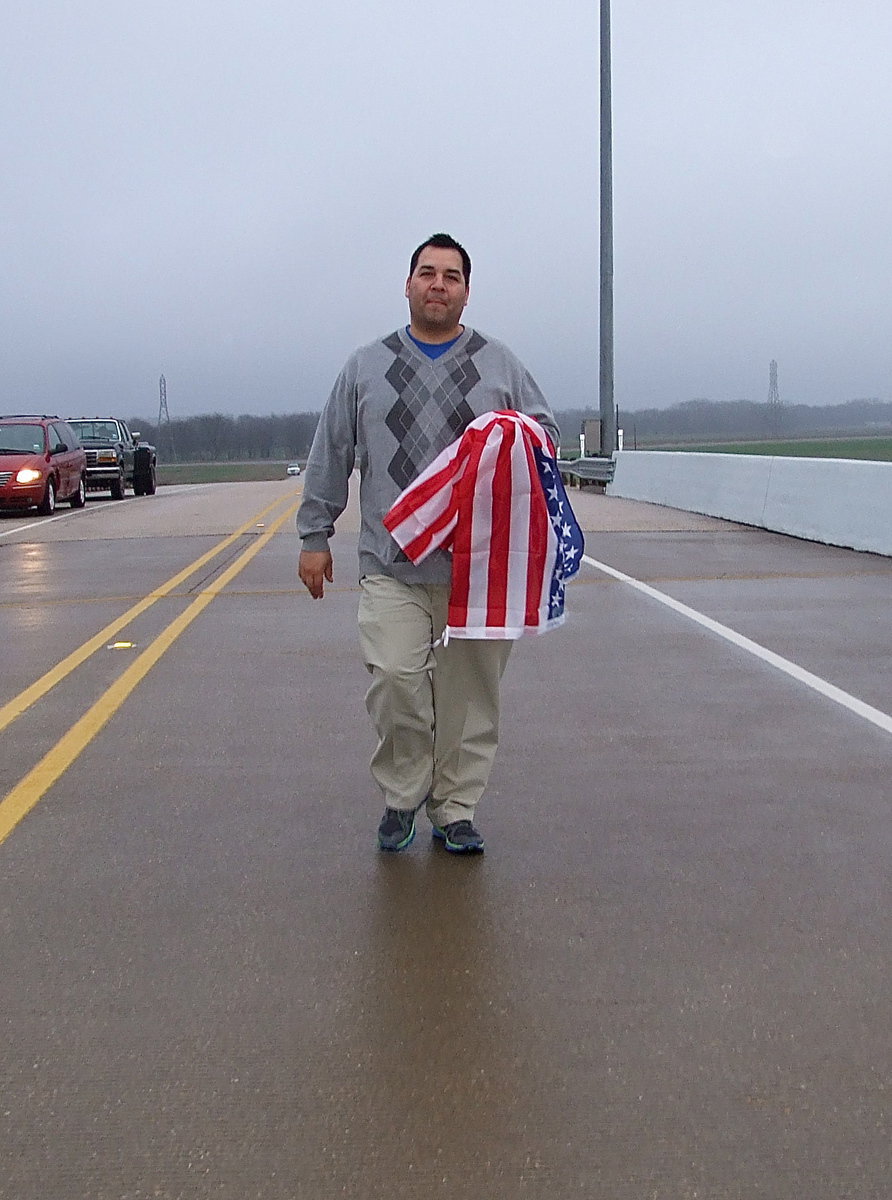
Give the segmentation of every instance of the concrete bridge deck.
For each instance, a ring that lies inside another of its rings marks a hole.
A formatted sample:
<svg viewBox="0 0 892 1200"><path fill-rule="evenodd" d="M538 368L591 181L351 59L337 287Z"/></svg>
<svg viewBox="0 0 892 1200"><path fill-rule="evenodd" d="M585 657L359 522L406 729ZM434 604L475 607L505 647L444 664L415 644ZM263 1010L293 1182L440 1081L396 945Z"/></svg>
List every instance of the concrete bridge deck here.
<svg viewBox="0 0 892 1200"><path fill-rule="evenodd" d="M0 516L0 979L0 1196L5 1200L323 1200L388 1197L392 1200L564 1200L878 1200L889 1196L892 1053L890 873L892 561L592 493L573 494L591 561L571 587L567 627L517 646L506 674L502 747L480 816L488 854L471 862L445 855L422 831L407 854L384 857L373 846L380 804L366 772L371 740L355 632L355 541L349 512L336 540L336 587L315 605L294 579L298 542L287 514L300 489L288 483L161 489L153 499L101 501L53 520Z"/></svg>

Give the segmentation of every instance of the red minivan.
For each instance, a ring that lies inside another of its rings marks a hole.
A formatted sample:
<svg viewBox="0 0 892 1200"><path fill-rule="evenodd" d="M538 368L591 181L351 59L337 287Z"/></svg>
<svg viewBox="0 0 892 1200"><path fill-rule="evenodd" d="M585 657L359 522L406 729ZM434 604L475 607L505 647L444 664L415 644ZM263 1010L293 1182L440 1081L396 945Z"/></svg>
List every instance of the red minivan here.
<svg viewBox="0 0 892 1200"><path fill-rule="evenodd" d="M59 417L39 416L0 416L0 509L36 507L43 516L53 514L57 500L68 501L72 508L84 507L86 497L86 454L77 436L69 425Z"/></svg>

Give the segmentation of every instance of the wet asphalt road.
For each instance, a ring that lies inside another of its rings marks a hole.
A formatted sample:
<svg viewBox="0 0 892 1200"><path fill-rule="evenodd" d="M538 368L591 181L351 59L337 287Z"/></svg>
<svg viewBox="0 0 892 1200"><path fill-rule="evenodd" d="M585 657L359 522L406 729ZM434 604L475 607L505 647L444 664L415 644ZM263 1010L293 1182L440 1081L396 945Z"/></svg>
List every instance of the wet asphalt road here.
<svg viewBox="0 0 892 1200"><path fill-rule="evenodd" d="M505 680L502 747L480 817L488 853L470 861L447 856L423 827L408 853L387 857L374 850L380 804L366 770L371 744L356 637L355 536L352 509L336 539L335 588L314 604L294 579L298 542L288 513L301 487L287 482L170 489L119 504L99 499L54 521L0 516L0 955L0 1196L5 1200L328 1200L332 1198L686 1200L883 1200L890 1195L892 750L892 561L584 492L576 502L591 559L653 587L649 595L589 564L571 587L567 627L516 646ZM57 667L92 639L98 647L69 670ZM747 639L775 653L791 670L757 656Z"/></svg>

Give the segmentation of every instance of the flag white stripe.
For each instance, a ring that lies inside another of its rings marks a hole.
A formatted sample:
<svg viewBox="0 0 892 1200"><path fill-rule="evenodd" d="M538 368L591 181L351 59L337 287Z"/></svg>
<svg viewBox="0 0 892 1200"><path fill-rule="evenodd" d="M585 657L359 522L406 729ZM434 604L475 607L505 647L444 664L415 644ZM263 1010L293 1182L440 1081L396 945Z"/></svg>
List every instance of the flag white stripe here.
<svg viewBox="0 0 892 1200"><path fill-rule="evenodd" d="M509 432L512 439L510 474L512 491L511 514L511 549L507 557L506 569L507 573L506 604L507 613L525 613L527 607L530 523L530 481L527 463L525 442L521 429L514 426Z"/></svg>

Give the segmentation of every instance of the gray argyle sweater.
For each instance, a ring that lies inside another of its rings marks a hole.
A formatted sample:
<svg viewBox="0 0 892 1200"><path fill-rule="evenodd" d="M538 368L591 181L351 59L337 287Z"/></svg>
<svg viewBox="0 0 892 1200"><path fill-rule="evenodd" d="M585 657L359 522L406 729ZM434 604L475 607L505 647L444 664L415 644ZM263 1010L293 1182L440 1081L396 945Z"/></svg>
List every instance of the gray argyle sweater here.
<svg viewBox="0 0 892 1200"><path fill-rule="evenodd" d="M325 550L347 502L349 477L356 466L360 473L361 528L358 546L360 576L385 573L408 582L449 583L450 562L448 553L439 549L418 566L411 564L382 524L382 518L404 488L479 415L492 410L509 409L524 412L542 424L557 445L559 436L553 415L534 379L507 347L467 326L452 348L432 361L402 329L353 353L338 378L321 415L305 471L303 499L296 520L305 551Z"/></svg>

